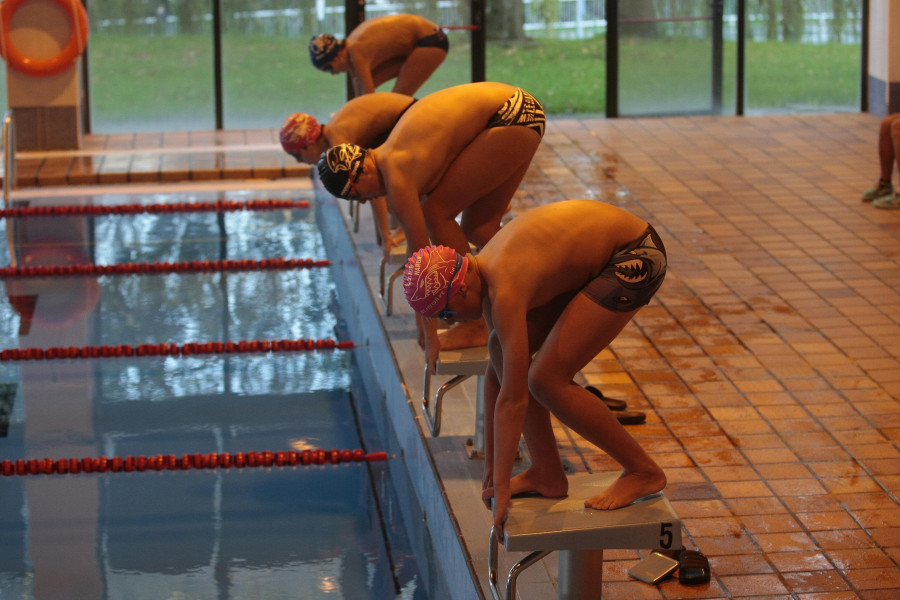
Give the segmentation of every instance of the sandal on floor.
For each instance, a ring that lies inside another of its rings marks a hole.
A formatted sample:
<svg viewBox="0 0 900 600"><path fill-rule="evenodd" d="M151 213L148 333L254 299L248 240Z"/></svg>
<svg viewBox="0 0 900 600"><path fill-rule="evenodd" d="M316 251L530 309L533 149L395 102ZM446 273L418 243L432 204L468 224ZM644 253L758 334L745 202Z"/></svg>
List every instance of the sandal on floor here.
<svg viewBox="0 0 900 600"><path fill-rule="evenodd" d="M698 585L710 582L710 568L708 560L699 550L689 550L685 549L680 553L679 560L678 578L680 583L686 585Z"/></svg>
<svg viewBox="0 0 900 600"><path fill-rule="evenodd" d="M635 411L616 411L612 413L622 425L633 425L646 423L646 413Z"/></svg>
<svg viewBox="0 0 900 600"><path fill-rule="evenodd" d="M592 393L604 402L611 411L622 411L626 409L627 403L622 400L606 397L599 389L591 385L589 385L584 388Z"/></svg>
<svg viewBox="0 0 900 600"><path fill-rule="evenodd" d="M675 550L665 550L662 549L654 551L679 561L678 576L679 582L684 585L698 585L710 582L710 569L708 559L698 550L679 549Z"/></svg>

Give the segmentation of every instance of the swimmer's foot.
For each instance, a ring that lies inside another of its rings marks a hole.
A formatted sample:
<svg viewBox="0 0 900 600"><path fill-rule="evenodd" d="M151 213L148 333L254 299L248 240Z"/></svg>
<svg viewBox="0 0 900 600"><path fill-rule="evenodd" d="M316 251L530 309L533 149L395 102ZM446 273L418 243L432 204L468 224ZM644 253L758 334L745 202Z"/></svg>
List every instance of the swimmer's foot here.
<svg viewBox="0 0 900 600"><path fill-rule="evenodd" d="M439 334L439 341L441 350L450 350L474 347L485 346L488 340L488 331L485 323L483 319L478 320L462 322L456 324Z"/></svg>
<svg viewBox="0 0 900 600"><path fill-rule="evenodd" d="M510 481L510 489L512 497L531 495L537 495L549 498L558 498L565 497L568 492L568 481L564 472L560 470L558 474L537 474L534 469L529 469L524 472L512 477Z"/></svg>
<svg viewBox="0 0 900 600"><path fill-rule="evenodd" d="M661 469L653 472L640 472L624 473L606 489L602 492L584 502L584 507L602 510L611 510L626 506L637 500L662 491L666 484L666 478Z"/></svg>

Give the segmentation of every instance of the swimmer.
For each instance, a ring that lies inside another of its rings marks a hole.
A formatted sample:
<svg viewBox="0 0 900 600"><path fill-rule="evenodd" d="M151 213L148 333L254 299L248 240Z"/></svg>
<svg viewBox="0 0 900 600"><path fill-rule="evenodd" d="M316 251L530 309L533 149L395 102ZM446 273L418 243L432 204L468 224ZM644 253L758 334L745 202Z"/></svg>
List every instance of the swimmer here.
<svg viewBox="0 0 900 600"><path fill-rule="evenodd" d="M344 143L352 143L367 147L375 147L383 143L399 119L416 100L410 96L388 92L377 92L351 99L332 115L328 122L320 124L314 116L304 113L294 113L286 119L280 130L280 140L282 148L299 162L314 165L329 147ZM384 247L385 254L389 255L392 246L402 242L402 233L390 232L386 198L375 198L371 202L376 228L376 241Z"/></svg>
<svg viewBox="0 0 900 600"><path fill-rule="evenodd" d="M404 294L416 313L457 321L485 319L490 330L489 361L485 376L485 465L482 498L489 509L493 499L494 525L501 532L511 496L533 492L550 498L568 494L568 484L551 423L550 414L615 459L624 469L611 486L583 503L586 507L603 510L620 508L665 488L666 475L598 398L572 381L575 374L608 346L661 286L666 270L666 251L660 238L649 223L616 206L592 200L571 200L544 205L524 212L504 226L476 255L459 253L445 246L429 246L408 259L403 278ZM512 471L521 434L525 439L532 462L528 470L513 476Z"/></svg>
<svg viewBox="0 0 900 600"><path fill-rule="evenodd" d="M354 91L357 96L375 92L376 88L387 81L396 78L392 92L412 96L442 63L449 52L449 42L446 35L439 26L420 16L408 14L398 14L367 19L352 30L345 40L338 40L331 34L321 34L312 38L309 45L311 61L317 69L335 74L349 72Z"/></svg>
<svg viewBox="0 0 900 600"><path fill-rule="evenodd" d="M373 149L347 144L330 148L319 161L318 169L321 182L330 193L341 198L362 201L386 195L390 212L396 217L406 236L408 255L432 243L445 245L466 253L471 245L481 248L500 230L502 219L540 143L545 125L544 110L536 99L520 88L497 82L481 82L452 87L427 95L414 104L398 122L384 144ZM425 349L427 364L433 369L440 350L484 345L487 341L487 326L477 321L450 328L438 340L435 320L418 318L419 344Z"/></svg>

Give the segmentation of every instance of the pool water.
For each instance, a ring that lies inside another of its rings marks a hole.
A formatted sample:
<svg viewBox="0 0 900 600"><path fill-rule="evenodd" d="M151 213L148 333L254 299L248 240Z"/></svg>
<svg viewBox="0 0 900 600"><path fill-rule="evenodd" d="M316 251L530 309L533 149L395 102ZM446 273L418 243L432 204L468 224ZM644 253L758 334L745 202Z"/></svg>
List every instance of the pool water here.
<svg viewBox="0 0 900 600"><path fill-rule="evenodd" d="M337 464L146 470L127 472L0 475L0 598L181 598L428 599L389 485L389 461L362 461ZM169 456L345 449L374 453L384 449L352 389L351 350L329 349L0 361L0 460ZM7 301L0 303L0 349L138 346L257 340L338 339L339 305L329 267L7 278L1 281ZM308 200L309 207L219 212L159 212L101 216L49 216L7 220L0 265L172 263L281 257L327 259L310 189L231 190L55 197L27 201L34 204L105 205L256 200L260 198Z"/></svg>

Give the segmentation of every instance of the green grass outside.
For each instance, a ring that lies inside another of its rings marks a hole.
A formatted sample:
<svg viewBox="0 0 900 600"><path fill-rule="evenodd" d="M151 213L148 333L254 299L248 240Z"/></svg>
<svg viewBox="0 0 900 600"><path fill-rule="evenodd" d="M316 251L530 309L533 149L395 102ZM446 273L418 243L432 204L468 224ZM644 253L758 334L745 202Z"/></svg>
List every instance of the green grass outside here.
<svg viewBox="0 0 900 600"><path fill-rule="evenodd" d="M213 129L214 125L212 50L208 36L145 37L97 35L91 39L91 100L94 132L140 130ZM324 118L343 103L345 78L316 71L309 62L305 42L295 39L226 35L224 39L224 77L226 128L278 126L289 113L302 110ZM787 112L820 107L856 110L859 103L859 47L843 45L810 45L772 42L747 44L747 111ZM605 110L605 38L599 37L580 41L545 39L517 46L488 45L486 78L520 85L540 99L549 114L602 114ZM620 48L620 107L624 115L631 109L649 110L661 100L693 106L709 101L710 42L684 39L647 41L623 39ZM466 34L453 33L450 56L418 95L471 80L471 67ZM723 113L734 114L734 43L725 43Z"/></svg>

